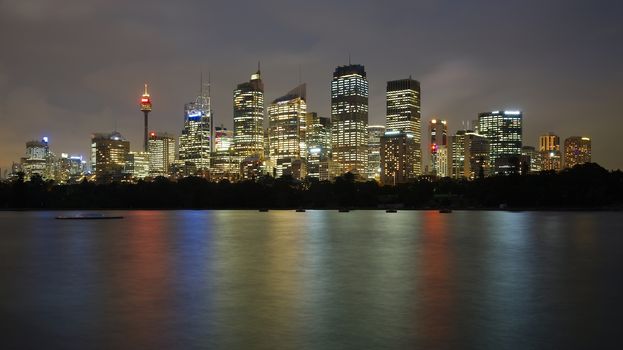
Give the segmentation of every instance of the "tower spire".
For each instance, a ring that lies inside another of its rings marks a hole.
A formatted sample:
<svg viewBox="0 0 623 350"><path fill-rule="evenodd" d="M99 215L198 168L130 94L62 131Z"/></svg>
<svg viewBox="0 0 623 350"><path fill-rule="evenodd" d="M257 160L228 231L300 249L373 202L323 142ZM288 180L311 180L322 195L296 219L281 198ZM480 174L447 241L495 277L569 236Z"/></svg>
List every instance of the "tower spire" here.
<svg viewBox="0 0 623 350"><path fill-rule="evenodd" d="M148 85L146 82L144 85L144 95L149 96L148 89Z"/></svg>

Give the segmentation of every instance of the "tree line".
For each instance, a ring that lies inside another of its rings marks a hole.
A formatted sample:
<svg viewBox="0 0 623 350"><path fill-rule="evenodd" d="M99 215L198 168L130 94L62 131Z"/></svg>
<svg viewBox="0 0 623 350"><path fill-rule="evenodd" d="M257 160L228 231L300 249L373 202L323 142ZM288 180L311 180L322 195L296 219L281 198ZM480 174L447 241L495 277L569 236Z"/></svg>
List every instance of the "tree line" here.
<svg viewBox="0 0 623 350"><path fill-rule="evenodd" d="M266 176L258 179L232 183L226 181L210 182L200 177L189 177L174 181L161 177L149 182L98 184L86 181L71 185L59 185L36 176L25 182L23 176L0 184L0 208L5 209L238 209L259 209L263 208L280 209L309 208L322 209L345 208L359 209L388 208L423 209L432 208L475 209L504 208L535 209L623 209L623 171L609 171L594 163L588 163L558 172L549 171L526 175L493 176L473 181L444 178L433 181L423 179L395 186L381 186L374 181L363 182L355 181L355 176L347 173L332 182L309 179L299 181L287 176L276 178Z"/></svg>

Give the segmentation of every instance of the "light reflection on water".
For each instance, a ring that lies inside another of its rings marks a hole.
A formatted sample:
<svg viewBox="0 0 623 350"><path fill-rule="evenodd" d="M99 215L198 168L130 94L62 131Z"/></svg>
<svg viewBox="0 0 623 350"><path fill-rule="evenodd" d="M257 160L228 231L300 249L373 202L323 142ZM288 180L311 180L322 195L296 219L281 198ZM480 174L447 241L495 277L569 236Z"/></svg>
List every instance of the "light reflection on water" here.
<svg viewBox="0 0 623 350"><path fill-rule="evenodd" d="M0 235L0 312L6 343L17 348L223 348L386 349L408 348L439 349L472 348L588 348L617 341L622 273L623 216L619 213L457 212L445 215L434 211L386 213L382 211L309 211L303 214L292 211L125 211L123 220L89 221L54 221L57 212L0 212L3 229Z"/></svg>

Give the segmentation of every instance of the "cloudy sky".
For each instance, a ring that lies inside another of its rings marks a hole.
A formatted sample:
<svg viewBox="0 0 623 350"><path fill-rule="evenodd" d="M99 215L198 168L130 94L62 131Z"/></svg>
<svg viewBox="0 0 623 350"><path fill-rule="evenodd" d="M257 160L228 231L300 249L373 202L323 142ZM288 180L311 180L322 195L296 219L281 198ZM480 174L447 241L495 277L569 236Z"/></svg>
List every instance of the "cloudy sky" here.
<svg viewBox="0 0 623 350"><path fill-rule="evenodd" d="M118 130L131 141L133 150L142 148L142 116L137 105L144 81L150 84L155 109L150 116L150 129L179 134L183 125L183 104L194 99L199 89L199 72L210 72L216 124L232 125L232 91L237 83L247 80L260 59L268 102L293 88L299 81L299 65L308 88L308 109L329 115L329 83L335 66L346 64L350 52L353 62L365 65L370 83L370 123L383 124L385 81L411 76L422 83L423 123L435 117L448 120L452 132L462 127L462 122L475 119L478 112L509 108L524 110L524 144L535 145L540 134L552 131L561 136L584 135L593 137L593 160L608 168L623 168L623 143L620 139L623 126L623 1L529 0L431 0L387 1L343 0L288 1L94 0L0 0L0 166L3 170L25 153L25 141L50 136L52 151L88 155L91 133Z"/></svg>

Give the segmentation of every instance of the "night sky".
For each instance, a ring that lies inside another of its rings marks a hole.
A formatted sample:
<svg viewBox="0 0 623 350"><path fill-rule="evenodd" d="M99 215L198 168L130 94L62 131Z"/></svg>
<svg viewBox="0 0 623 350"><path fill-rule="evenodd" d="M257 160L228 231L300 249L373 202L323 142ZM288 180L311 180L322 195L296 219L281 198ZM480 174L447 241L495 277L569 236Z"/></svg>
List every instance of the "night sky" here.
<svg viewBox="0 0 623 350"><path fill-rule="evenodd" d="M452 133L462 127L462 122L476 119L478 112L509 108L524 110L524 144L536 146L539 135L552 131L562 138L574 135L593 137L593 160L610 169L623 168L623 111L623 1L528 0L518 1L485 0L465 1L326 1L181 1L0 0L0 167L5 168L25 154L25 141L50 136L51 151L89 155L90 133L117 130L130 140L132 150L140 150L142 143L142 115L137 106L144 82L149 82L154 105L149 129L179 134L182 128L184 103L194 100L199 90L200 71L211 73L213 105L216 124L232 125L232 91L238 83L248 80L260 59L267 103L294 87L299 82L299 65L308 89L308 109L329 117L330 101L329 84L335 66L347 64L349 52L353 63L365 65L370 83L370 124L385 124L385 82L411 76L422 83L423 130L432 117L447 119Z"/></svg>

